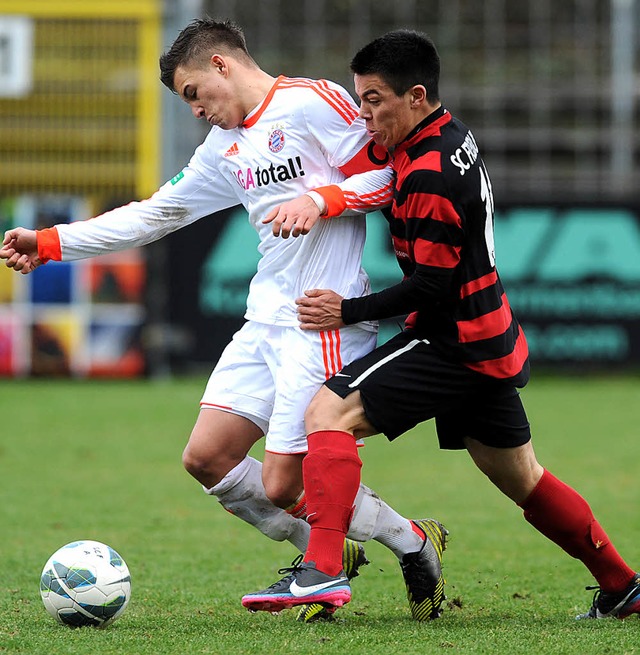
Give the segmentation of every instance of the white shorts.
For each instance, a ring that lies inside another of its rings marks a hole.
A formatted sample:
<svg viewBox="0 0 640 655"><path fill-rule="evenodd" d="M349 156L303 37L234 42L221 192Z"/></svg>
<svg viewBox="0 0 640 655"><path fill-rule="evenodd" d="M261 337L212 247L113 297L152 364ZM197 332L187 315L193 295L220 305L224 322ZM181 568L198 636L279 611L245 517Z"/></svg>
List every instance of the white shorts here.
<svg viewBox="0 0 640 655"><path fill-rule="evenodd" d="M223 352L209 379L200 404L201 408L221 409L250 419L266 434L265 451L281 454L307 453L307 444L304 423L304 414L309 403L324 382L345 365L370 352L376 345L376 333L355 325L328 332L303 331L296 327L267 325L249 321L235 335Z"/></svg>

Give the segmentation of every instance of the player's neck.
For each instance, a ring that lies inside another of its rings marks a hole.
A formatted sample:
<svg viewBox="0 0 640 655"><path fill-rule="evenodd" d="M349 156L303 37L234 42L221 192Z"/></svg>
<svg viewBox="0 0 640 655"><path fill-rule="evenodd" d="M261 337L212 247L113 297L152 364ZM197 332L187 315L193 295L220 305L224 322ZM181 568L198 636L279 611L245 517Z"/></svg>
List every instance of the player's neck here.
<svg viewBox="0 0 640 655"><path fill-rule="evenodd" d="M245 117L255 109L265 98L275 83L277 79L260 69L253 69L248 71L243 81L242 96L242 104L244 109Z"/></svg>

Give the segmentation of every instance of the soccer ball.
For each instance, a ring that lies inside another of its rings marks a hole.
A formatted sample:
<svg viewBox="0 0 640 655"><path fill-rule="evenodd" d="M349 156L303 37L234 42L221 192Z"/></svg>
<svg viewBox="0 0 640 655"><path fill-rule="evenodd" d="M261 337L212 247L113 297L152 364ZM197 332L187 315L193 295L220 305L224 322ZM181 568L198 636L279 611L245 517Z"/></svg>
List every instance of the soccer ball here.
<svg viewBox="0 0 640 655"><path fill-rule="evenodd" d="M130 599L131 586L130 575L127 565L117 552L107 545L96 541L85 540L70 543L57 550L49 559L43 569L40 582L40 591L45 608L58 621L71 627L91 626L98 627L106 627L123 613Z"/></svg>

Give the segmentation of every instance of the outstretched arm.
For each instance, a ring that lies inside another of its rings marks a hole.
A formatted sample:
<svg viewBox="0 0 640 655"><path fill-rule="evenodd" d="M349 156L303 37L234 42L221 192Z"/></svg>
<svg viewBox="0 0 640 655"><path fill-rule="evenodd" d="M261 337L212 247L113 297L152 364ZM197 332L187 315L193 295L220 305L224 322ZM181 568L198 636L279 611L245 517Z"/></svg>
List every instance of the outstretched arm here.
<svg viewBox="0 0 640 655"><path fill-rule="evenodd" d="M40 258L38 252L36 231L18 227L5 232L3 244L0 250L0 259L5 260L6 267L13 268L23 274L28 274L34 270L44 262Z"/></svg>
<svg viewBox="0 0 640 655"><path fill-rule="evenodd" d="M4 259L7 266L26 275L50 260L71 261L145 245L197 220L202 217L237 204L238 199L228 182L220 175L204 175L190 164L176 181L166 183L149 199L130 203L89 219L56 225L52 227L39 230L16 228L7 231L0 252L0 259ZM197 163L197 152L192 161Z"/></svg>

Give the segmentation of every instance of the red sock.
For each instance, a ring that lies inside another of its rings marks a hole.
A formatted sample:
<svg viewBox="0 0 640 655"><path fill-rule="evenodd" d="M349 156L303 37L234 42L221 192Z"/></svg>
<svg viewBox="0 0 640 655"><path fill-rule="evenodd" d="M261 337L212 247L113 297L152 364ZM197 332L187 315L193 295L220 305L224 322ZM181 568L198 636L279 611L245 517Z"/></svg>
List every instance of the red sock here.
<svg viewBox="0 0 640 655"><path fill-rule="evenodd" d="M629 584L635 573L620 556L604 531L595 518L586 500L570 487L545 470L542 477L532 492L521 505L525 519L543 534L566 551L571 556L582 561L592 574L602 589L607 592L620 592Z"/></svg>
<svg viewBox="0 0 640 655"><path fill-rule="evenodd" d="M308 435L308 453L303 461L303 474L307 505L307 519L311 527L310 539L305 555L305 561L314 561L318 570L334 576L342 570L342 553L344 540L351 520L355 498L360 484L360 471L362 464L357 452L356 440L352 434L339 431L318 431Z"/></svg>

